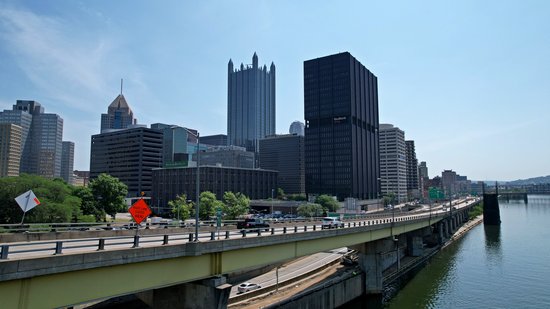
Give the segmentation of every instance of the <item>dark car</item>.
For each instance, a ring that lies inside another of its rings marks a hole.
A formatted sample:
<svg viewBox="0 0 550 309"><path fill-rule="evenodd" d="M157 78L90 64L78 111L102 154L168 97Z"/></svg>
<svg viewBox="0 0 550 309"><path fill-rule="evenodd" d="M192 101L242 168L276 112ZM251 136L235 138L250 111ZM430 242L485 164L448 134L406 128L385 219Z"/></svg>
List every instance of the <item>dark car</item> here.
<svg viewBox="0 0 550 309"><path fill-rule="evenodd" d="M242 221L237 222L237 228L240 229L253 229L264 228L268 229L269 228L269 224L264 221L263 219L257 218L249 218Z"/></svg>

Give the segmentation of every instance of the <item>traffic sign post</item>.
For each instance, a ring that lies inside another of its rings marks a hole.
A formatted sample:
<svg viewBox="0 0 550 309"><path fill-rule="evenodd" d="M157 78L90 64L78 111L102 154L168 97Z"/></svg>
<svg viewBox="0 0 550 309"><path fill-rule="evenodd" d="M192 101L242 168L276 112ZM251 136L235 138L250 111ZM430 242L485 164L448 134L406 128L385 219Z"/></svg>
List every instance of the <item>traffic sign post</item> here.
<svg viewBox="0 0 550 309"><path fill-rule="evenodd" d="M216 224L216 228L218 236L218 240L219 238L219 230L221 226L222 212L222 211L219 207L216 212L217 220Z"/></svg>
<svg viewBox="0 0 550 309"><path fill-rule="evenodd" d="M152 212L149 207L145 202L143 199L140 199L134 203L129 209L129 211L132 217L138 226L144 220L150 215L152 214Z"/></svg>

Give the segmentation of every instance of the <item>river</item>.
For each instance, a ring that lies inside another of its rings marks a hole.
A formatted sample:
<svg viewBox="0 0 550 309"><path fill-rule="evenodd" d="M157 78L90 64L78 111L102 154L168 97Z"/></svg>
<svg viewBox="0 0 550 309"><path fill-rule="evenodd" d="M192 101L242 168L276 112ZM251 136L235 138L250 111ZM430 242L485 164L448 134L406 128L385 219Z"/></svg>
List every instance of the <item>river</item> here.
<svg viewBox="0 0 550 309"><path fill-rule="evenodd" d="M529 195L529 204L515 200L507 202L500 199L501 227L478 225L463 237L437 254L424 269L423 269L400 290L384 308L545 308L550 308L550 195Z"/></svg>

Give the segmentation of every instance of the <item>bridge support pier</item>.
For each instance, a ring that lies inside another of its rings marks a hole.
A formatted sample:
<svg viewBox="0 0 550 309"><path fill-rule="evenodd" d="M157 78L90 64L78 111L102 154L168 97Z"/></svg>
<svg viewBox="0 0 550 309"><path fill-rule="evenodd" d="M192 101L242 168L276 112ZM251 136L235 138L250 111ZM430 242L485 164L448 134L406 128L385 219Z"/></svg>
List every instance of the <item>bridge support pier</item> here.
<svg viewBox="0 0 550 309"><path fill-rule="evenodd" d="M422 236L414 235L407 236L407 241L408 255L410 256L417 257L422 255L423 253L423 240Z"/></svg>
<svg viewBox="0 0 550 309"><path fill-rule="evenodd" d="M442 244L444 241L444 226L442 222L440 222L437 224L438 238L438 244Z"/></svg>
<svg viewBox="0 0 550 309"><path fill-rule="evenodd" d="M395 249L395 245L393 239L389 238L379 240L361 244L353 247L358 251L359 261L359 265L365 274L365 294L381 294L383 291L383 277L382 273L388 261L384 261L382 254Z"/></svg>
<svg viewBox="0 0 550 309"><path fill-rule="evenodd" d="M176 308L186 309L187 308L194 308L203 309L214 308L218 309L227 308L230 291L232 286L226 283L226 277L221 277L217 278L213 278L156 289L138 293L135 295L153 309Z"/></svg>

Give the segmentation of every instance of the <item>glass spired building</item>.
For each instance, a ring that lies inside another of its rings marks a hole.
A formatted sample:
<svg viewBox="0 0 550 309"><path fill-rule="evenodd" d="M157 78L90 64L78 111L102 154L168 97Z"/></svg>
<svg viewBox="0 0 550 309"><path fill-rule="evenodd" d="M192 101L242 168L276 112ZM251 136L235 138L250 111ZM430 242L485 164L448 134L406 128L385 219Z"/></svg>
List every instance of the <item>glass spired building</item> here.
<svg viewBox="0 0 550 309"><path fill-rule="evenodd" d="M379 198L379 182L380 174L378 141L379 133L377 78L348 52L337 54L310 60L304 62L304 104L305 122L306 194L327 194L335 196L340 200L350 197L361 199L372 199Z"/></svg>
<svg viewBox="0 0 550 309"><path fill-rule="evenodd" d="M259 140L267 136L275 134L275 65L271 63L269 71L265 64L261 69L258 65L258 56L254 53L252 61L252 65L247 65L241 64L239 70L234 70L232 59L228 64L228 144L236 146L245 147L247 150L255 153L259 153Z"/></svg>

